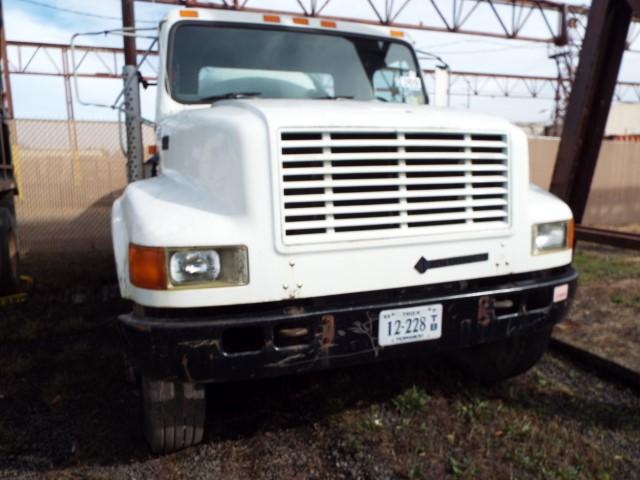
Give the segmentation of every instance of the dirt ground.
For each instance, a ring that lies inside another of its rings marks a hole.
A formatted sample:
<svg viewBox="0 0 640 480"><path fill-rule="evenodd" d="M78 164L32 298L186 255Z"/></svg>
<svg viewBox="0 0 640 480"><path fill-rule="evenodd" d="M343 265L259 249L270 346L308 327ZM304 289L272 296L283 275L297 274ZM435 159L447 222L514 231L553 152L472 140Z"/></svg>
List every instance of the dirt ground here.
<svg viewBox="0 0 640 480"><path fill-rule="evenodd" d="M582 249L576 259L576 268L581 272L579 292L573 308L573 312L566 321L556 327L555 337L614 361L640 373L640 254L633 252L604 246L590 245Z"/></svg>
<svg viewBox="0 0 640 480"><path fill-rule="evenodd" d="M110 257L94 256L83 258L28 258L26 269L36 277L36 289L28 303L0 309L0 478L101 478L340 479L537 478L560 479L627 479L640 477L640 395L607 381L553 353L547 354L536 368L520 377L489 389L470 382L440 358L420 358L259 382L245 382L209 389L207 432L204 444L176 454L153 458L143 442L140 420L140 399L137 388L124 382L122 353L113 318L129 306L118 298ZM628 356L637 354L638 337L630 322L640 311L637 289L640 265L628 255L590 248L579 252L577 263L583 274L583 284L570 321L607 322L609 338L625 336ZM626 328L615 330L619 318L629 319Z"/></svg>

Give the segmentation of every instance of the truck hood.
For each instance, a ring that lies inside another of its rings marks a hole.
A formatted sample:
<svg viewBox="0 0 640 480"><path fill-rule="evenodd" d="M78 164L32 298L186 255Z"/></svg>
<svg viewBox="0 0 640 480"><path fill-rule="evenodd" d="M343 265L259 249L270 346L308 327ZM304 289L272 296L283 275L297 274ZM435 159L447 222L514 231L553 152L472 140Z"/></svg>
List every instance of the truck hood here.
<svg viewBox="0 0 640 480"><path fill-rule="evenodd" d="M244 99L219 102L212 106L193 108L162 118L159 125L160 176L131 184L114 206L113 229L123 291L143 305L174 306L228 305L386 289L504 275L531 270L531 224L570 218L567 206L528 192L527 138L520 129L503 120L484 115L434 107L350 101ZM127 247L131 243L145 246L187 247L245 246L249 253L250 283L247 287L170 292L140 292L128 284ZM431 260L478 259L472 266L453 263L421 273L414 267L421 257ZM570 260L570 252L536 257L536 269L550 268Z"/></svg>
<svg viewBox="0 0 640 480"><path fill-rule="evenodd" d="M472 113L467 110L462 110L424 105L413 105L375 101L264 99L253 99L229 100L217 102L210 107L191 110L187 114L218 116L229 109L238 109L257 114L271 126L313 126L354 128L354 126L381 127L397 126L408 127L427 127L437 129L505 130L515 128L511 123L503 119L487 115Z"/></svg>

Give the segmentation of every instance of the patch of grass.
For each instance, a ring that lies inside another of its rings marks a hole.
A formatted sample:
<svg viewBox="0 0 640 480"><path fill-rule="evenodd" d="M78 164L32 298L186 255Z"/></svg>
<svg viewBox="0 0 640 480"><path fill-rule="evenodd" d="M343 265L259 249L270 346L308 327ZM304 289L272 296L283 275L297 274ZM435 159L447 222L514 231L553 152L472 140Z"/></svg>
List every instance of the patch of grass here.
<svg viewBox="0 0 640 480"><path fill-rule="evenodd" d="M414 385L393 399L393 403L396 409L403 415L412 415L423 410L429 400L430 396L423 390Z"/></svg>
<svg viewBox="0 0 640 480"><path fill-rule="evenodd" d="M634 292L635 293L625 292L613 292L610 297L611 302L617 305L623 306L635 309L640 310L640 293Z"/></svg>
<svg viewBox="0 0 640 480"><path fill-rule="evenodd" d="M588 250L578 250L574 257L574 265L580 275L580 281L586 284L596 281L608 281L626 278L640 278L640 264L633 257L605 252Z"/></svg>

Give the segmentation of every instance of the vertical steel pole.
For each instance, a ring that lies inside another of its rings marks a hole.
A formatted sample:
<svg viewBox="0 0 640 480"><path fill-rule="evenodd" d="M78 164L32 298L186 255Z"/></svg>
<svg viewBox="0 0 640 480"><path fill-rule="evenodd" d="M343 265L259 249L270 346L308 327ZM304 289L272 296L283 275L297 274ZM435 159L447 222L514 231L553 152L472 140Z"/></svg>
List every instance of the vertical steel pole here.
<svg viewBox="0 0 640 480"><path fill-rule="evenodd" d="M140 89L137 66L136 40L134 36L124 35L124 60L123 77L125 89L124 96L126 119L127 157L127 173L129 182L133 182L144 178L142 129L141 116ZM122 11L123 27L132 33L135 26L134 5L134 0L122 0Z"/></svg>
<svg viewBox="0 0 640 480"><path fill-rule="evenodd" d="M2 59L2 70L4 87L5 105L7 109L8 118L13 120L14 114L12 94L7 51L7 45L5 32L2 0L0 0L0 47Z"/></svg>

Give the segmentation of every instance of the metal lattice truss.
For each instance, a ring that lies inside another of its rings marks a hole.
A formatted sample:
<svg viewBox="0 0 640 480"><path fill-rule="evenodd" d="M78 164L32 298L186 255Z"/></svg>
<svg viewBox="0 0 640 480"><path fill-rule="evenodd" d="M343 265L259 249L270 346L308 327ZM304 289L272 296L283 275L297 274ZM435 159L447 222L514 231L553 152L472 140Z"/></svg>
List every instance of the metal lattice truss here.
<svg viewBox="0 0 640 480"><path fill-rule="evenodd" d="M89 46L77 46L74 65L70 53L70 46L65 44L56 44L10 41L7 46L9 73L13 75L38 75L63 77L68 80L75 73L82 78L96 78L121 79L124 61L123 52L121 48ZM553 99L559 82L558 78L552 77L516 75L504 75L470 72L450 72L450 94L456 96L499 97ZM640 83L619 82L616 91L616 98L620 101L640 101ZM149 81L154 81L158 74L157 54L153 52L145 60L141 68L143 76ZM428 91L433 91L434 79L434 70L425 70ZM565 88L570 88L570 80L566 78L559 80ZM139 51L139 59L144 52Z"/></svg>
<svg viewBox="0 0 640 480"><path fill-rule="evenodd" d="M548 76L537 76L515 75L468 72L450 72L449 94L453 96L478 97L488 97L492 98L503 97L518 99L532 99L555 100L558 85L570 90L571 86L571 80L567 78L559 78ZM616 101L635 102L640 102L640 83L626 82L618 82L615 92ZM434 70L424 70L428 89L433 92Z"/></svg>
<svg viewBox="0 0 640 480"><path fill-rule="evenodd" d="M588 8L546 0L349 0L348 10L353 13L349 16L344 16L345 2L337 0L280 0L277 5L283 10L273 10L273 3L262 0L137 0L141 2L203 8L228 9L318 17L378 25L382 24L399 28L486 36L491 37L551 43L557 45L567 45L570 41L570 29L576 29L576 36L581 40L587 21ZM640 35L640 28L632 28L628 40L628 49L632 47Z"/></svg>
<svg viewBox="0 0 640 480"><path fill-rule="evenodd" d="M14 41L7 41L7 48L9 74L19 74L70 77L75 73L78 77L122 79L123 59L123 52L122 48L92 46L76 46L75 64L72 60L70 45L60 44ZM141 67L142 75L154 79L157 75L157 58L147 57ZM142 59L143 51L139 51L139 55Z"/></svg>

